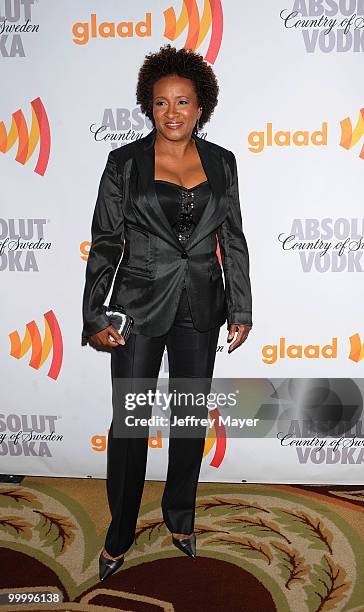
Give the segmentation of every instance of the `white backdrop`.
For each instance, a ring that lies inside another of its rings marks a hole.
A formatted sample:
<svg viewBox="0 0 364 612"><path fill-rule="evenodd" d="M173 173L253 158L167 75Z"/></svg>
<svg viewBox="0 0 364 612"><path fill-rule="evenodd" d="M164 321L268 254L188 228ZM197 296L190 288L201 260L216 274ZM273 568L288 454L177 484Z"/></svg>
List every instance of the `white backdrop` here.
<svg viewBox="0 0 364 612"><path fill-rule="evenodd" d="M110 149L149 132L150 126L135 104L136 77L145 54L170 41L179 48L186 44L188 27L199 30L198 17L192 15L172 42L164 34L173 24L168 0L135 0L131 5L117 0L74 2L67 0L0 0L0 57L1 85L0 142L1 160L0 265L2 293L0 352L1 367L0 448L0 473L104 477L106 465L105 439L112 414L109 355L81 345L81 305L91 221L99 181ZM200 52L212 63L220 85L219 103L202 136L234 151L238 164L243 225L250 252L254 326L246 343L228 356L226 324L221 329L214 376L240 379L249 415L254 416L284 380L321 378L327 390L335 379L349 379L340 389L345 403L347 388L359 387L364 364L362 347L363 231L362 197L364 114L364 86L361 78L364 44L364 1L246 2L207 0L195 3L202 16ZM241 482L360 482L362 460L359 449L349 455L310 454L304 461L296 446L284 447L275 435L266 438L228 439L218 465L212 465L215 447L206 450L199 480ZM150 448L147 478L164 479L166 471L167 441L163 439L162 448ZM194 2L172 1L178 28L180 12ZM27 442L31 429L57 439ZM317 345L300 355L299 348L286 351L289 345ZM123 21L119 30L132 36L104 36ZM321 349L336 342L337 350L328 358ZM168 361L165 353L160 376L168 377ZM355 417L360 438L361 402Z"/></svg>

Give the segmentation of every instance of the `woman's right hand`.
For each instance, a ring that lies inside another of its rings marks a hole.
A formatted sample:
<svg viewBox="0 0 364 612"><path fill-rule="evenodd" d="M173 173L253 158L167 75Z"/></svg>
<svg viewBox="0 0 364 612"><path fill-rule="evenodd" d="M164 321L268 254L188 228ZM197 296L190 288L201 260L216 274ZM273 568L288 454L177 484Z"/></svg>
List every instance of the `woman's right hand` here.
<svg viewBox="0 0 364 612"><path fill-rule="evenodd" d="M90 340L95 344L101 346L112 347L116 347L120 345L125 345L125 341L122 335L119 334L113 326L110 326L105 329L89 337L89 341Z"/></svg>

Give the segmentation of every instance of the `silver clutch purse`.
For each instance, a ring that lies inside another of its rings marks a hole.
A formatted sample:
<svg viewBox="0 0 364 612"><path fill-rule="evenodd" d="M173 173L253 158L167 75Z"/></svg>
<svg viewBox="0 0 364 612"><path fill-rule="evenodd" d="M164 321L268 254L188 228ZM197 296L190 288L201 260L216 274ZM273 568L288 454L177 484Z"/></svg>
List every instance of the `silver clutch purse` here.
<svg viewBox="0 0 364 612"><path fill-rule="evenodd" d="M120 335L122 335L126 343L126 341L130 334L131 329L134 321L132 316L128 315L125 311L123 307L118 305L111 304L108 306L104 306L106 316L108 317L110 323L116 330Z"/></svg>

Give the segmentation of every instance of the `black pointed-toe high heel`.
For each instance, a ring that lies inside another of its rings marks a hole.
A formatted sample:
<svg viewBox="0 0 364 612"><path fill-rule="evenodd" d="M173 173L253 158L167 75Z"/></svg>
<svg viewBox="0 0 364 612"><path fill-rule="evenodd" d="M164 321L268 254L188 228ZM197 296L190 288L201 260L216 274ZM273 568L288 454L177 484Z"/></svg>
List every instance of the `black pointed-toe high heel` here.
<svg viewBox="0 0 364 612"><path fill-rule="evenodd" d="M172 535L172 541L175 546L184 553L192 558L196 559L196 536L194 532L190 537L181 539L177 538Z"/></svg>
<svg viewBox="0 0 364 612"><path fill-rule="evenodd" d="M124 562L124 556L119 559L112 560L105 557L101 552L99 559L99 575L100 581L104 580L116 571L120 567L121 567Z"/></svg>

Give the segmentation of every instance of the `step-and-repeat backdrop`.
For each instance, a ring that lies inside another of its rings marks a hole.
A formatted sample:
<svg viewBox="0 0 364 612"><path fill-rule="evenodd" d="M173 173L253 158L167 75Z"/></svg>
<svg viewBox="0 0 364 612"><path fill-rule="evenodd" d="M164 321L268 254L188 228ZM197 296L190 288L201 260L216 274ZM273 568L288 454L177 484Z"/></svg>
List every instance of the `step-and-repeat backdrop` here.
<svg viewBox="0 0 364 612"><path fill-rule="evenodd" d="M132 4L115 0L75 2L71 0L0 0L0 143L1 203L0 220L1 336L0 473L105 478L107 434L111 417L110 354L81 345L81 304L90 239L90 225L100 179L109 151L146 135L152 127L135 102L136 75L145 55L167 43L197 50L215 70L220 86L219 105L200 135L233 151L237 157L243 225L250 252L253 299L253 328L245 344L229 355L226 324L221 329L214 376L227 380L240 393L245 423L221 423L209 432L201 472L201 481L310 482L359 483L362 479L363 450L361 381L364 369L363 322L363 256L364 87L362 77L364 42L364 4L363 0L259 0L251 3L232 0L135 0ZM150 431L147 478L162 479L166 476L168 440L155 425ZM168 379L168 357L164 353L159 380Z"/></svg>

